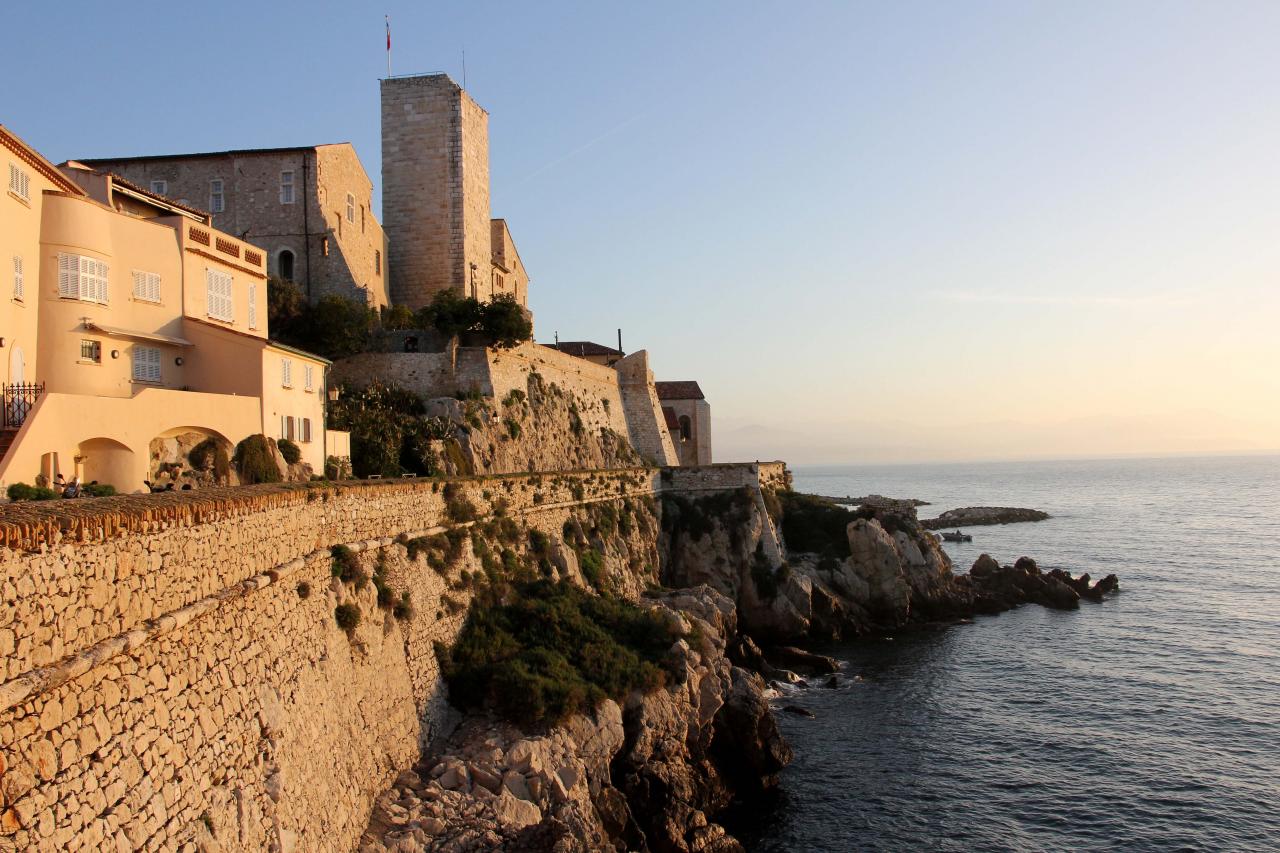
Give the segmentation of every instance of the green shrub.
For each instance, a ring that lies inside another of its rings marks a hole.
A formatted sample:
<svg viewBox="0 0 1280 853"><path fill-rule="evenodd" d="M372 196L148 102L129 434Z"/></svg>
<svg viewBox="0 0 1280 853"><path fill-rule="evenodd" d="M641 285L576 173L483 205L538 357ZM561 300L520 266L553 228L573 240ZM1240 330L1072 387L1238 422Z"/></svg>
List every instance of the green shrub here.
<svg viewBox="0 0 1280 853"><path fill-rule="evenodd" d="M579 559L580 568L584 577L591 586L599 590L604 576L604 570L603 555L593 547L581 553Z"/></svg>
<svg viewBox="0 0 1280 853"><path fill-rule="evenodd" d="M361 618L361 612L358 606L354 604L346 603L338 605L335 609L335 619L339 627L349 634L352 633L359 623Z"/></svg>
<svg viewBox="0 0 1280 853"><path fill-rule="evenodd" d="M455 483L447 483L444 489L443 496L446 502L446 514L451 521L458 523L473 521L477 518L478 512L476 508L462 493L462 489Z"/></svg>
<svg viewBox="0 0 1280 853"><path fill-rule="evenodd" d="M825 555L838 560L850 556L847 527L856 517L855 513L820 497L786 491L778 494L782 518L782 534L790 551Z"/></svg>
<svg viewBox="0 0 1280 853"><path fill-rule="evenodd" d="M401 594L400 599L395 605L393 609L393 614L396 619L403 621L411 619L413 615L413 610L410 599L410 593L406 591Z"/></svg>
<svg viewBox="0 0 1280 853"><path fill-rule="evenodd" d="M503 404L508 407L518 405L524 403L527 398L526 392L518 389L512 389L503 400Z"/></svg>
<svg viewBox="0 0 1280 853"><path fill-rule="evenodd" d="M452 649L437 648L452 700L465 708L492 704L505 719L528 724L553 724L571 713L588 713L605 698L621 700L634 689L649 691L662 686L670 674L662 668L671 645L679 636L659 616L619 599L592 595L569 584L542 580L519 585L506 604L492 599L475 605Z"/></svg>
<svg viewBox="0 0 1280 853"><path fill-rule="evenodd" d="M506 428L509 437L514 440L520 437L522 430L521 424L515 419L509 417L504 419L503 423Z"/></svg>
<svg viewBox="0 0 1280 853"><path fill-rule="evenodd" d="M107 484L95 484L92 483L82 486L82 492L85 496L92 497L108 497L117 495L117 491L114 486Z"/></svg>
<svg viewBox="0 0 1280 853"><path fill-rule="evenodd" d="M278 440L277 445L280 452L286 462L291 465L299 462L301 458L301 451L297 444L286 438Z"/></svg>
<svg viewBox="0 0 1280 853"><path fill-rule="evenodd" d="M338 578L344 583L359 583L365 577L357 556L348 546L339 544L331 547L332 569L333 576Z"/></svg>
<svg viewBox="0 0 1280 853"><path fill-rule="evenodd" d="M54 499L58 497L57 493L48 488L37 486L32 486L22 483L14 483L7 488L7 495L11 501L38 501Z"/></svg>
<svg viewBox="0 0 1280 853"><path fill-rule="evenodd" d="M212 437L208 437L195 445L188 453L188 461L192 469L203 471L211 470L213 464L214 453L219 443Z"/></svg>
<svg viewBox="0 0 1280 853"><path fill-rule="evenodd" d="M269 439L261 434L247 436L236 447L234 461L242 484L246 485L281 482L282 478L271 448Z"/></svg>
<svg viewBox="0 0 1280 853"><path fill-rule="evenodd" d="M529 313L518 304L511 294L503 294L494 297L481 307L480 326L496 348L509 348L532 338L532 323Z"/></svg>
<svg viewBox="0 0 1280 853"><path fill-rule="evenodd" d="M347 459L334 456L326 456L324 473L325 479L334 480L344 480L352 477L351 462Z"/></svg>

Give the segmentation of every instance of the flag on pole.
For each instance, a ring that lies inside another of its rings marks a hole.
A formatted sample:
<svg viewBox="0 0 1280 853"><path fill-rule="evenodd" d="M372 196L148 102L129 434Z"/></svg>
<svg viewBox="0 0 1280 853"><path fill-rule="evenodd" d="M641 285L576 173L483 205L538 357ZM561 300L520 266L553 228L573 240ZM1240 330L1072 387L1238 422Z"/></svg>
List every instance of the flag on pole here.
<svg viewBox="0 0 1280 853"><path fill-rule="evenodd" d="M384 16L386 28L386 41L387 63L387 76L391 77L391 40L389 22L389 14L388 16Z"/></svg>

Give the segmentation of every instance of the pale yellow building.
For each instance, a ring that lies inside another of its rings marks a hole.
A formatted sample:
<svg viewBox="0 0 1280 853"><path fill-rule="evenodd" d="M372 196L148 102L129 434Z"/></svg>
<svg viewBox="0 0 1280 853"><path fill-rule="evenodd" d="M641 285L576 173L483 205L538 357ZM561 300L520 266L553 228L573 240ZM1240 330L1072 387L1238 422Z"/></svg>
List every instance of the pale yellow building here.
<svg viewBox="0 0 1280 853"><path fill-rule="evenodd" d="M58 169L0 125L0 155L6 159L7 192L0 200L0 253L10 274L0 304L0 352L3 356L4 404L0 435L0 485L61 476L112 485L122 492L141 491L162 463L170 465L175 439L212 437L229 448L253 433L295 440L305 463L322 472L325 459L324 399L326 360L267 340L267 260L263 250L212 227L209 215L114 176L72 162Z"/></svg>

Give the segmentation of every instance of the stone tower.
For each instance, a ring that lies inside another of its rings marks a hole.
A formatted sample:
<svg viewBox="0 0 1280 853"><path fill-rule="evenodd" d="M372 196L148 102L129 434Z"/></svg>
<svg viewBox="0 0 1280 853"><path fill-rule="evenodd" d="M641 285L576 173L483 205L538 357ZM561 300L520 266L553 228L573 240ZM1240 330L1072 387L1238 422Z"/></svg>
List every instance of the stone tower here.
<svg viewBox="0 0 1280 853"><path fill-rule="evenodd" d="M390 295L392 302L417 308L430 302L436 293L448 289L486 301L493 295L487 112L445 73L384 79L381 83L383 225L389 242Z"/></svg>

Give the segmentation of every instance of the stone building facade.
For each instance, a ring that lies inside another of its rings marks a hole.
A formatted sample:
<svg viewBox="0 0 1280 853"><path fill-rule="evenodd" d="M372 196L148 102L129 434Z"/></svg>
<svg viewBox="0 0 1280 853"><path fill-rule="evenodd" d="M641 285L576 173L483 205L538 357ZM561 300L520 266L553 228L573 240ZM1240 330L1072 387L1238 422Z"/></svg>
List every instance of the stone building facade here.
<svg viewBox="0 0 1280 853"><path fill-rule="evenodd" d="M151 191L210 212L214 226L266 250L269 274L296 282L310 301L333 295L356 299L375 307L388 305L387 237L372 208L372 183L350 142L292 148L252 149L205 153L79 160L95 170L112 173Z"/></svg>
<svg viewBox="0 0 1280 853"><path fill-rule="evenodd" d="M393 302L417 308L430 302L436 294L447 289L485 302L497 294L508 293L526 308L528 279L504 220L490 219L488 113L445 73L383 79L381 83L383 212L392 253L390 295Z"/></svg>
<svg viewBox="0 0 1280 853"><path fill-rule="evenodd" d="M710 408L700 387L695 380L679 381L660 381L655 383L657 395L664 412L668 417L673 442L682 465L706 465L712 463Z"/></svg>

